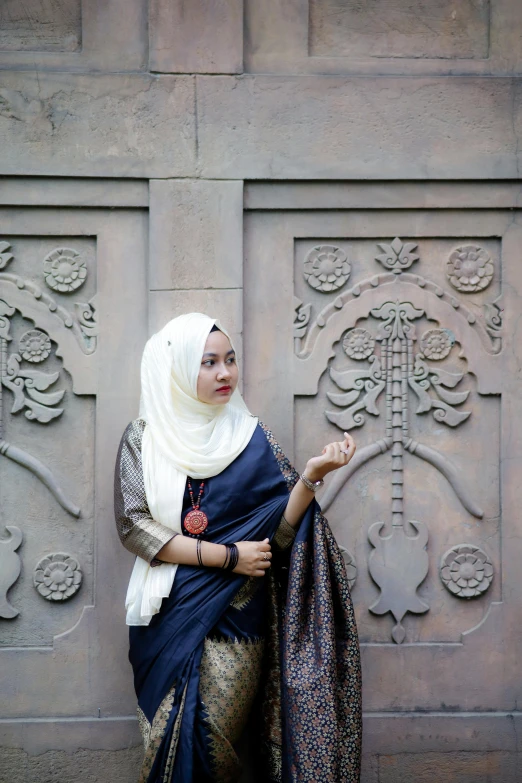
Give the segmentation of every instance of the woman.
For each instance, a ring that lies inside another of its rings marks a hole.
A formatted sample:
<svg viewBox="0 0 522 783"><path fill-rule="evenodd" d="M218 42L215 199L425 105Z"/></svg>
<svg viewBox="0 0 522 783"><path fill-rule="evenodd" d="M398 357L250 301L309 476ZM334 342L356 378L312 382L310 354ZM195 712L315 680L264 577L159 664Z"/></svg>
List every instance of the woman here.
<svg viewBox="0 0 522 783"><path fill-rule="evenodd" d="M140 417L126 428L118 453L115 481L116 519L121 542L137 556L125 603L139 719L146 749L140 779L142 783L238 782L241 770L235 746L249 719L259 759L256 768L262 783L320 781L345 782L358 781L361 734L359 649L343 558L313 496L326 474L347 463L356 449L351 438L326 446L321 455L309 460L301 477L293 470L268 429L249 413L237 389L238 370L234 349L224 327L205 315L194 313L173 319L145 345L141 371L142 394Z"/></svg>

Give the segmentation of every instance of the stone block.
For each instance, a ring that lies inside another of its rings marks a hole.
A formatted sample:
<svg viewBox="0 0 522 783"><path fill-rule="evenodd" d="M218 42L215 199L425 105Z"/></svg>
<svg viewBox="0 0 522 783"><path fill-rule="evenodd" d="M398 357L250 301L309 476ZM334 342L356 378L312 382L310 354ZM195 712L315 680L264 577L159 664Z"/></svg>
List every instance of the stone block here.
<svg viewBox="0 0 522 783"><path fill-rule="evenodd" d="M0 5L0 50L58 51L73 51L79 48L81 41L81 0L30 0L21 4L15 0L8 0Z"/></svg>
<svg viewBox="0 0 522 783"><path fill-rule="evenodd" d="M242 336L242 293L241 289L217 290L207 290L173 291L153 291L150 295L150 334L154 333L163 327L170 319L189 312L201 312L221 320L224 326L230 333L239 353L241 352Z"/></svg>
<svg viewBox="0 0 522 783"><path fill-rule="evenodd" d="M483 753L421 753L379 757L379 783L430 783L436 779L447 783L487 783L497 781L504 783L517 783L520 779L520 754L499 752Z"/></svg>
<svg viewBox="0 0 522 783"><path fill-rule="evenodd" d="M242 72L243 52L243 0L216 0L210 3L206 0L193 0L189 3L178 0L151 0L149 17L150 43L150 70L168 73L238 73Z"/></svg>
<svg viewBox="0 0 522 783"><path fill-rule="evenodd" d="M153 181L150 185L150 286L152 290L165 289L235 288L242 286L242 221L243 199L241 182L213 182L201 180L181 180L177 181Z"/></svg>
<svg viewBox="0 0 522 783"><path fill-rule="evenodd" d="M198 79L199 154L202 176L253 179L375 178L414 179L438 178L442 179L516 177L520 158L516 136L522 132L521 99L521 81L506 79L381 79L370 78L249 76L245 77L202 77Z"/></svg>
<svg viewBox="0 0 522 783"><path fill-rule="evenodd" d="M405 0L370 0L362 5L358 3L340 3L336 0L309 0L310 17L309 26L310 55L314 56L443 58L483 58L488 56L489 16L489 3L470 0L462 0L457 8L452 0L437 0L436 4L428 0L415 1Z"/></svg>
<svg viewBox="0 0 522 783"><path fill-rule="evenodd" d="M67 73L52 73L43 79L36 73L2 71L0 80L0 173L17 174L139 177L162 176L188 176L194 172L195 152L194 86L192 77L156 77L144 74L78 75Z"/></svg>

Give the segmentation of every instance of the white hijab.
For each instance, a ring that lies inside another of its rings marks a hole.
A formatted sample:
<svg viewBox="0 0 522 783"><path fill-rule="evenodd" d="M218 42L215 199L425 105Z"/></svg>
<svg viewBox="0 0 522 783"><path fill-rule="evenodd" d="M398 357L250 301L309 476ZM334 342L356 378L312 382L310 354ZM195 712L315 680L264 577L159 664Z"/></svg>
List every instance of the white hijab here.
<svg viewBox="0 0 522 783"><path fill-rule="evenodd" d="M250 413L237 388L227 404L212 405L200 401L197 396L197 381L206 340L214 323L230 339L228 334L218 321L200 313L193 313L173 319L147 342L142 358L140 415L146 422L142 444L142 457L145 488L148 505L153 519L181 534L181 511L187 475L201 480L217 475L230 465L248 444L257 425L257 419ZM175 564L163 564L153 568L144 560L137 557L127 591L126 604L128 625L148 625L153 615L159 611L163 598L169 595L177 568Z"/></svg>

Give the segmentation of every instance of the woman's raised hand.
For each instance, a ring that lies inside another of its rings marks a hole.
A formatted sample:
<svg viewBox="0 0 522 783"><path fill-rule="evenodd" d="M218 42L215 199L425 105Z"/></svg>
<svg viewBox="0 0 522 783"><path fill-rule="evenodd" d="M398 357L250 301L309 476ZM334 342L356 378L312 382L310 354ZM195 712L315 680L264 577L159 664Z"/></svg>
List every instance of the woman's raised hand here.
<svg viewBox="0 0 522 783"><path fill-rule="evenodd" d="M270 567L272 555L271 552L271 547L268 537L262 541L242 541L236 543L239 555L238 563L234 569L234 573L257 577L264 576L266 570Z"/></svg>
<svg viewBox="0 0 522 783"><path fill-rule="evenodd" d="M307 478L314 482L322 479L329 473L347 464L353 456L356 449L355 442L350 434L344 431L345 440L341 442L333 442L328 444L323 450L321 455L310 459L307 464L304 473Z"/></svg>

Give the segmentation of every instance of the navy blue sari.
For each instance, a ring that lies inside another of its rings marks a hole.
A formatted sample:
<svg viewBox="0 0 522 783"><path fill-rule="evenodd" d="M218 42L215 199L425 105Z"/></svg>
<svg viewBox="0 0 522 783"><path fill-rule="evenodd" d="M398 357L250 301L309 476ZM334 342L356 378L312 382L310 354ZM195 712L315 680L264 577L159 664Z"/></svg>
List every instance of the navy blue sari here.
<svg viewBox="0 0 522 783"><path fill-rule="evenodd" d="M205 644L230 641L248 651L259 651L258 642L264 642L262 686L255 689L262 695L255 704L262 756L260 780L289 783L295 781L354 781L359 779L360 725L360 669L356 630L343 560L327 524L314 501L309 508L299 528L291 553L275 549L271 574L256 580L222 570L179 565L171 592L149 626L130 628L130 655L142 726L146 735L146 751L140 782L145 783L197 783L238 780L232 772L219 768L219 754L211 735L208 710L199 688L206 659ZM220 544L277 537L288 496L297 477L268 430L259 425L248 446L224 472L206 481L201 506L210 521L203 539ZM183 515L191 509L190 497L185 493ZM222 710L231 709L225 698ZM316 750L319 738L324 750ZM317 727L318 708L322 716ZM237 601L243 592L246 600Z"/></svg>

